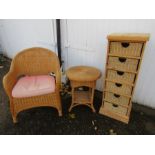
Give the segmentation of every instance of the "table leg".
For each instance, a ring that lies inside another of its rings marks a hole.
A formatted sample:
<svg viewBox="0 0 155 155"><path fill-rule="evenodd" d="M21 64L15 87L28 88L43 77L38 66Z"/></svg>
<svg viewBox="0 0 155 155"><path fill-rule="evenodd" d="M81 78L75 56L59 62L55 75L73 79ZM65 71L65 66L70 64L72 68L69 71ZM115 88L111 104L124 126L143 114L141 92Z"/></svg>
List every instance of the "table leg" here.
<svg viewBox="0 0 155 155"><path fill-rule="evenodd" d="M69 113L71 111L74 104L74 87L72 87L72 100L70 108L69 109Z"/></svg>
<svg viewBox="0 0 155 155"><path fill-rule="evenodd" d="M96 112L94 106L93 107L94 94L94 90L95 90L93 86L91 94L91 107L93 112Z"/></svg>

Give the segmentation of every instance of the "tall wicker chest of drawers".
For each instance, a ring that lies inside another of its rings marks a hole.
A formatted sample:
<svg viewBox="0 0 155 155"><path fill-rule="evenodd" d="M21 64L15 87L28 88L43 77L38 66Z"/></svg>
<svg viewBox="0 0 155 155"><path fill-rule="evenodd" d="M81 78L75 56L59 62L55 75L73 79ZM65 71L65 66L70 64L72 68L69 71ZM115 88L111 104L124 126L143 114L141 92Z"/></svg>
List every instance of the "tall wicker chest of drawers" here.
<svg viewBox="0 0 155 155"><path fill-rule="evenodd" d="M103 98L102 105L100 109L99 113L120 121L127 123L129 122L130 114L132 106L132 98L140 67L142 60L143 55L146 42L149 40L149 34L133 34L129 33L131 34L112 34L107 36L108 42L107 58L106 63L106 67L104 85Z"/></svg>

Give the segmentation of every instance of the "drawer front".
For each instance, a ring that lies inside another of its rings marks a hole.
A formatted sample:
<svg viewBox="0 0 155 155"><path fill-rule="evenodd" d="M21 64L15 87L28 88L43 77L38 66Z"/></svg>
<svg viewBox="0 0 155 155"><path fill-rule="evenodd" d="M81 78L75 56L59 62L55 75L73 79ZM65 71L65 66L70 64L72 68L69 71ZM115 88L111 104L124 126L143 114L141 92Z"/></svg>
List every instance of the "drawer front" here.
<svg viewBox="0 0 155 155"><path fill-rule="evenodd" d="M120 42L111 42L110 45L110 54L113 54L127 56L132 56L139 57L141 56L141 52L143 45L142 43L136 43Z"/></svg>
<svg viewBox="0 0 155 155"><path fill-rule="evenodd" d="M135 74L125 72L112 70L108 70L107 73L107 79L112 80L118 81L122 82L133 83L135 78Z"/></svg>
<svg viewBox="0 0 155 155"><path fill-rule="evenodd" d="M121 94L130 96L132 91L132 86L124 84L116 83L107 81L106 84L106 90L107 90L111 92L115 92L117 94Z"/></svg>
<svg viewBox="0 0 155 155"><path fill-rule="evenodd" d="M129 103L129 101L130 99L126 97L122 96L118 94L107 92L105 92L105 100L113 103L117 103L123 105L128 105Z"/></svg>
<svg viewBox="0 0 155 155"><path fill-rule="evenodd" d="M138 60L134 59L131 59L119 57L111 57L110 55L108 62L108 67L118 70L122 70L134 72L137 70Z"/></svg>
<svg viewBox="0 0 155 155"><path fill-rule="evenodd" d="M107 102L104 102L104 108L109 111L115 113L119 114L120 115L127 115L127 108L125 108L121 106L111 103Z"/></svg>

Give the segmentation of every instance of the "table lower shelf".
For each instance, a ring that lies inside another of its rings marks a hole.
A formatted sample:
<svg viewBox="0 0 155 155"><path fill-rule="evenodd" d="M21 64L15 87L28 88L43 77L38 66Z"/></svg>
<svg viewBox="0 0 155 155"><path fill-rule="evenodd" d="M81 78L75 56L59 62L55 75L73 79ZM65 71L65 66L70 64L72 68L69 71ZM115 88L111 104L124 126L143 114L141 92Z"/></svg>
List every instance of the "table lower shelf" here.
<svg viewBox="0 0 155 155"><path fill-rule="evenodd" d="M95 110L93 106L93 97L94 93L93 95L92 91L88 90L89 91L81 91L77 90L73 92L72 95L72 103L70 107L69 111L71 111L73 107L80 105L84 105L87 106L92 109L93 112L95 112Z"/></svg>
<svg viewBox="0 0 155 155"><path fill-rule="evenodd" d="M74 99L73 100L74 103L79 103L86 104L91 103L91 101L92 93L89 91L74 91L73 96Z"/></svg>

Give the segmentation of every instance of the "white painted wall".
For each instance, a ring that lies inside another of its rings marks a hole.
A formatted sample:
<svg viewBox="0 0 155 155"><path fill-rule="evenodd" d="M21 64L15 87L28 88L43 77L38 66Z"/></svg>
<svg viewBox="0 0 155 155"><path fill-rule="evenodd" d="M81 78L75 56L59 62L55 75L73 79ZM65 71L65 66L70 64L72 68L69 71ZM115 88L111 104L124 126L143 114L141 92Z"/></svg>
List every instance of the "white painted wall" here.
<svg viewBox="0 0 155 155"><path fill-rule="evenodd" d="M142 65L139 76L134 95L134 101L155 108L155 68L154 70L155 62L155 20L61 20L62 38L62 56L65 62L63 67L66 69L72 66L77 65L87 65L94 66L100 69L103 75L97 83L97 89L103 91L103 80L104 76L106 55L107 45L107 35L111 33L120 32L124 33L127 32L131 32L150 33L151 35L150 41L147 44ZM57 51L56 42L56 33L55 20L0 20L0 43L2 47L4 54L11 58L13 58L17 53L23 49L35 46L39 46L48 48L54 51Z"/></svg>
<svg viewBox="0 0 155 155"><path fill-rule="evenodd" d="M150 33L151 35L150 41L147 44L138 80L135 91L133 100L135 102L155 108L155 50L155 20L63 20L61 21L62 27L61 25L62 31L62 46L63 58L65 62L63 67L66 69L72 66L77 65L87 65L94 66L100 69L103 75L101 79L97 83L97 89L103 91L103 81L105 69L105 65L107 46L107 40L106 38L108 34L113 33L132 33L136 32L143 33Z"/></svg>
<svg viewBox="0 0 155 155"><path fill-rule="evenodd" d="M56 40L56 34L55 27L56 29L55 20L43 19L35 20L37 19L30 20L32 19L17 20L12 19L8 19L6 20L0 20L0 43L2 47L3 51L4 54L9 57L12 58L20 51L26 48L28 48L36 46L48 48L54 51L57 51Z"/></svg>

